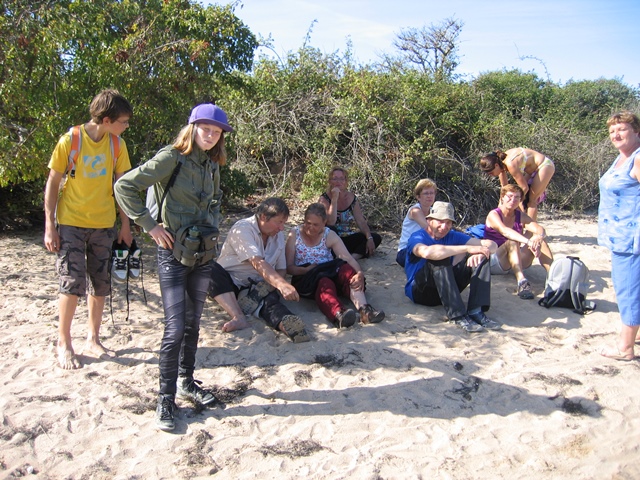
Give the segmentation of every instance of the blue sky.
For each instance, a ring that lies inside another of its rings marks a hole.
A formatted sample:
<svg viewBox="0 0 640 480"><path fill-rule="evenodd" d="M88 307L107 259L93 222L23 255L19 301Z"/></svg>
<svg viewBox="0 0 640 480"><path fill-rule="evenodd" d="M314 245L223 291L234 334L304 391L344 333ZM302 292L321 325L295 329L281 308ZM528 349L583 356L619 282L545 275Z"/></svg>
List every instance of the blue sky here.
<svg viewBox="0 0 640 480"><path fill-rule="evenodd" d="M474 77L483 72L515 68L526 72L533 71L543 78L563 84L570 80L617 78L634 87L640 86L640 0L493 0L440 0L241 0L234 13L255 33L272 37L275 51L281 56L301 46L313 21L317 20L311 33L310 45L328 53L345 50L350 39L354 56L361 64L377 59L380 53L396 53L393 44L395 34L404 28L436 24L452 16L464 23L459 40L460 64L456 72ZM267 49L260 49L258 53L273 55Z"/></svg>

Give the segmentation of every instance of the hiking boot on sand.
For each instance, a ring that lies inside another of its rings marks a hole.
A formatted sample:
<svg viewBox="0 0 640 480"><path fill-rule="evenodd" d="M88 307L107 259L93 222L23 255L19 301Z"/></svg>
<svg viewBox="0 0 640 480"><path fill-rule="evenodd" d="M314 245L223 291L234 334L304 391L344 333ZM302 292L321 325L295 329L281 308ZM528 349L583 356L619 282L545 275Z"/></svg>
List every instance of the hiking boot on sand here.
<svg viewBox="0 0 640 480"><path fill-rule="evenodd" d="M454 319L453 322L459 327L465 331L469 333L474 333L484 331L484 328L479 324L475 322L467 315Z"/></svg>
<svg viewBox="0 0 640 480"><path fill-rule="evenodd" d="M179 376L177 383L177 397L183 399L188 399L198 404L206 406L218 401L210 390L201 388L202 382L194 379L191 377L183 377Z"/></svg>
<svg viewBox="0 0 640 480"><path fill-rule="evenodd" d="M140 274L141 264L141 250L137 246L135 240L134 240L129 250L128 261L128 273L129 277L134 279L139 278Z"/></svg>
<svg viewBox="0 0 640 480"><path fill-rule="evenodd" d="M481 312L476 314L468 314L469 317L476 323L480 325L484 328L490 330L497 330L501 329L501 324L493 320L486 316L484 312Z"/></svg>
<svg viewBox="0 0 640 480"><path fill-rule="evenodd" d="M529 281L525 278L518 283L517 290L517 295L522 299L533 299L534 297Z"/></svg>
<svg viewBox="0 0 640 480"><path fill-rule="evenodd" d="M350 327L355 324L356 320L356 312L352 309L347 309L345 310L341 310L335 317L335 325L339 328L343 328Z"/></svg>
<svg viewBox="0 0 640 480"><path fill-rule="evenodd" d="M163 431L172 431L175 427L175 423L174 418L177 408L174 401L174 397L171 395L159 395L157 403L156 414L155 416L156 426Z"/></svg>
<svg viewBox="0 0 640 480"><path fill-rule="evenodd" d="M240 307L245 315L251 315L257 309L264 298L276 288L264 281L259 282L251 285L248 289L242 290L238 296L238 303Z"/></svg>
<svg viewBox="0 0 640 480"><path fill-rule="evenodd" d="M278 326L279 330L286 334L294 343L301 343L310 341L310 338L301 319L295 315L285 315Z"/></svg>
<svg viewBox="0 0 640 480"><path fill-rule="evenodd" d="M359 310L360 317L360 321L364 324L374 323L378 323L382 321L385 317L384 311L378 311L373 308L370 304L367 304L362 307Z"/></svg>
<svg viewBox="0 0 640 480"><path fill-rule="evenodd" d="M129 251L126 247L122 248L123 246L119 244L114 244L112 256L112 268L111 272L113 280L118 283L124 283L127 277L128 273L128 261Z"/></svg>

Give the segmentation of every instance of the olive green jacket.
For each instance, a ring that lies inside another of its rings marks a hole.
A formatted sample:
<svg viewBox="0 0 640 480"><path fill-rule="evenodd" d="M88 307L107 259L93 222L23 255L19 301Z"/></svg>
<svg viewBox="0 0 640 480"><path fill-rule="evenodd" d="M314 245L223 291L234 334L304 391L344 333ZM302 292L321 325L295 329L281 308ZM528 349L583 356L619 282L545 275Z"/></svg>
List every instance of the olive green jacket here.
<svg viewBox="0 0 640 480"><path fill-rule="evenodd" d="M162 206L162 221L165 228L175 234L181 227L196 224L206 224L218 227L221 196L219 168L217 163L212 161L207 154L194 145L193 151L189 155L183 156L185 160L173 185L169 190ZM180 153L171 145L162 149L150 160L126 173L115 183L114 190L117 202L127 215L147 233L158 224L141 198L140 193L153 186L156 202L160 203L167 184L177 164Z"/></svg>

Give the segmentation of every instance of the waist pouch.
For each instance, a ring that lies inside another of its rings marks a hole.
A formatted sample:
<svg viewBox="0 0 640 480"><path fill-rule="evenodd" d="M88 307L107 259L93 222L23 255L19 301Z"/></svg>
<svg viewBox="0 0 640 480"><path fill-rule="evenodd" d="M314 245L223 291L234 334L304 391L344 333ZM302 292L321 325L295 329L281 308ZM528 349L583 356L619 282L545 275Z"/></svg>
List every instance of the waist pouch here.
<svg viewBox="0 0 640 480"><path fill-rule="evenodd" d="M219 232L218 228L211 225L203 224L187 225L176 231L172 255L182 264L189 267L198 266L206 263L218 257L218 242ZM196 228L198 233L195 237L190 229Z"/></svg>

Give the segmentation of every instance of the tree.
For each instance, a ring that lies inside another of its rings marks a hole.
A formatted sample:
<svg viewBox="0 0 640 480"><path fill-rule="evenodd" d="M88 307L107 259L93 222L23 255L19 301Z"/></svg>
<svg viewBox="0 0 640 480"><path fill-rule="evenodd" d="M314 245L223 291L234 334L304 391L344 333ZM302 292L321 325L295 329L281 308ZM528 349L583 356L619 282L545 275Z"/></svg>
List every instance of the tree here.
<svg viewBox="0 0 640 480"><path fill-rule="evenodd" d="M117 88L130 100L134 108L132 127L127 131L126 138L134 165L171 140L195 103L205 101L224 101L219 95L227 85L238 85L238 72L250 71L257 42L254 35L233 13L234 5L205 7L191 0L96 0L89 2L78 0L6 0L2 5L0 24L0 188L45 180L47 160L59 135L72 125L86 120L88 104L97 91L107 87Z"/></svg>
<svg viewBox="0 0 640 480"><path fill-rule="evenodd" d="M432 24L428 27L403 29L397 34L393 44L401 53L401 58L408 62L416 65L423 72L431 75L435 81L444 81L453 79L453 73L458 65L458 46L457 41L464 23L451 17L444 20L437 25Z"/></svg>

